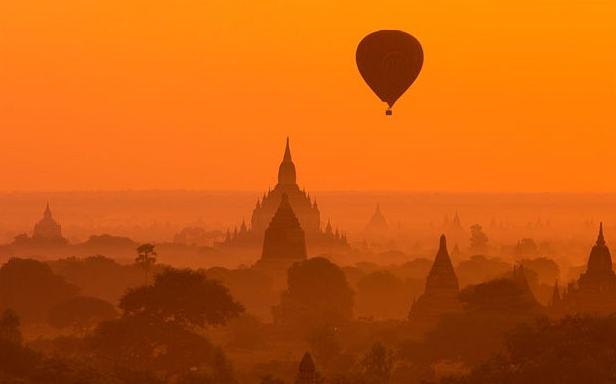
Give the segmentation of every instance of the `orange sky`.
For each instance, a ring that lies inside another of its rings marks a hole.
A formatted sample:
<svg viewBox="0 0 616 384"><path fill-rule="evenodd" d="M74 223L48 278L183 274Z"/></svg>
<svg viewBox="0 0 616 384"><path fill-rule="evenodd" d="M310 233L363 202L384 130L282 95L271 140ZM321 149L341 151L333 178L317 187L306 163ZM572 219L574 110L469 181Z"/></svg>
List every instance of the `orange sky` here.
<svg viewBox="0 0 616 384"><path fill-rule="evenodd" d="M21 0L0 2L0 127L2 131L0 190L163 189L263 189L274 182L286 135L290 135L300 183L311 190L583 191L616 191L616 3L611 0L522 0L504 3L491 0L423 1L228 1ZM385 105L368 89L354 67L355 46L364 35L378 29L402 29L416 36L423 44L426 63L417 81L395 106L393 119L384 117Z"/></svg>

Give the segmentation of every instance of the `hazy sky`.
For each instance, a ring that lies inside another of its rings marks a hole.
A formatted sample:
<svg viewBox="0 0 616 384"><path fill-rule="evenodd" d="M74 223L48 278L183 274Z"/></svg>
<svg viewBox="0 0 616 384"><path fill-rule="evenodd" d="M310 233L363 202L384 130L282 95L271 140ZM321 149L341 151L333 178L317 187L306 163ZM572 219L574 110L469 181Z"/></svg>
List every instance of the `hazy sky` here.
<svg viewBox="0 0 616 384"><path fill-rule="evenodd" d="M274 182L286 135L290 135L300 183L312 190L336 189L488 191L616 191L616 2L609 0L522 0L504 3L491 0L425 1L229 1L22 0L0 2L0 128L2 132L0 190L161 189L263 189ZM397 102L392 119L384 116L385 106L371 93L354 67L355 46L364 35L378 29L402 29L416 36L424 45L425 66L414 86Z"/></svg>

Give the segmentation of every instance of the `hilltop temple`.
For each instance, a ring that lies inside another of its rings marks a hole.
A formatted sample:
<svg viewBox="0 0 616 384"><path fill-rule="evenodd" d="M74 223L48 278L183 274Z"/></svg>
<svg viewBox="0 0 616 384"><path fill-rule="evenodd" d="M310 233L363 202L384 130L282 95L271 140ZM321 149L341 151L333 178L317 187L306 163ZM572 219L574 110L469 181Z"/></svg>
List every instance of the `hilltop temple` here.
<svg viewBox="0 0 616 384"><path fill-rule="evenodd" d="M448 253L446 239L445 235L441 235L439 248L430 271L427 277L424 293L412 305L409 315L409 320L423 329L428 328L436 324L439 318L444 314L458 311L462 308L458 299L459 289L459 285L458 280Z"/></svg>
<svg viewBox="0 0 616 384"><path fill-rule="evenodd" d="M616 312L616 274L614 271L610 251L606 244L603 231L603 226L601 222L597 240L591 251L588 259L586 272L582 273L577 281L569 284L566 289L561 298L558 291L558 286L555 285L552 302L553 310L564 313L592 313L604 315L610 314Z"/></svg>
<svg viewBox="0 0 616 384"><path fill-rule="evenodd" d="M267 192L257 201L250 220L250 227L244 222L232 232L228 231L223 246L235 246L258 247L263 240L263 236L281 203L282 196L286 195L291 208L305 234L306 240L310 245L319 246L347 246L346 236L338 231L333 231L330 222L324 232L321 228L320 213L316 200L311 199L310 195L305 190L301 190L296 181L296 168L292 158L289 139L287 138L284 154L278 170L278 181L274 189Z"/></svg>

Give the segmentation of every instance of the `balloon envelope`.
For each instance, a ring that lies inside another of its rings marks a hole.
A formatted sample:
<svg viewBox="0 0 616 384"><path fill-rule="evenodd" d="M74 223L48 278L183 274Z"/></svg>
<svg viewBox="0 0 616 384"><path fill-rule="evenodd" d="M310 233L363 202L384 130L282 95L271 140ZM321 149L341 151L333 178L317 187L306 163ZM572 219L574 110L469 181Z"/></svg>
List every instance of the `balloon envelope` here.
<svg viewBox="0 0 616 384"><path fill-rule="evenodd" d="M406 91L419 75L423 62L423 51L421 45L417 39L405 32L397 30L379 30L364 37L359 44L356 51L356 62L360 73L365 81L377 96L391 108L401 95ZM392 114L389 109L386 114Z"/></svg>

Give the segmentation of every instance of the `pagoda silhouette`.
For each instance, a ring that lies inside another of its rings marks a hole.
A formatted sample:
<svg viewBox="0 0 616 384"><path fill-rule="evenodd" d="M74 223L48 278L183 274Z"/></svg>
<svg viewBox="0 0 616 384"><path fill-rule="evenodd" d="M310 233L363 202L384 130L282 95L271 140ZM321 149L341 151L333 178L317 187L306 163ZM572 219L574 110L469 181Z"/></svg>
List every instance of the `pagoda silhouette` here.
<svg viewBox="0 0 616 384"><path fill-rule="evenodd" d="M35 223L31 237L26 234L21 234L15 237L13 245L18 246L64 246L68 244L67 239L63 237L60 224L53 218L49 203L47 203L41 219Z"/></svg>
<svg viewBox="0 0 616 384"><path fill-rule="evenodd" d="M389 231L389 227L387 221L380 208L380 204L377 204L374 212L364 230L364 234L368 237L381 237L387 235Z"/></svg>
<svg viewBox="0 0 616 384"><path fill-rule="evenodd" d="M599 233L595 244L592 248L588 259L586 271L580 275L579 279L575 282L569 283L561 297L558 287L558 283L555 284L552 301L552 309L554 312L567 313L583 313L607 315L616 312L616 274L614 271L610 252L605 240L603 230L603 224L600 222Z"/></svg>
<svg viewBox="0 0 616 384"><path fill-rule="evenodd" d="M283 270L286 271L293 263L302 261L307 258L305 235L298 219L294 213L287 195L283 192L280 204L269 225L264 234L264 239L261 257L257 263L257 267L263 267L269 269Z"/></svg>
<svg viewBox="0 0 616 384"><path fill-rule="evenodd" d="M224 241L221 245L225 247L260 247L264 238L265 233L280 206L283 196L287 196L288 202L304 233L309 248L317 247L348 246L346 235L341 234L339 230L333 230L329 221L325 230L321 230L320 212L316 200L312 199L309 194L298 186L296 179L296 168L292 159L289 138L287 138L284 154L278 170L278 181L274 189L270 190L257 200L255 208L253 209L249 227L244 220L239 229L235 227L233 231L228 230Z"/></svg>
<svg viewBox="0 0 616 384"><path fill-rule="evenodd" d="M315 366L314 362L310 353L306 352L300 362L299 366L298 373L295 380L295 384L317 384L321 382L320 378Z"/></svg>
<svg viewBox="0 0 616 384"><path fill-rule="evenodd" d="M439 319L445 314L461 310L461 305L458 299L459 289L459 283L447 250L447 243L445 235L441 235L439 247L431 269L427 277L424 293L412 304L408 319L419 328L425 330L436 324Z"/></svg>

